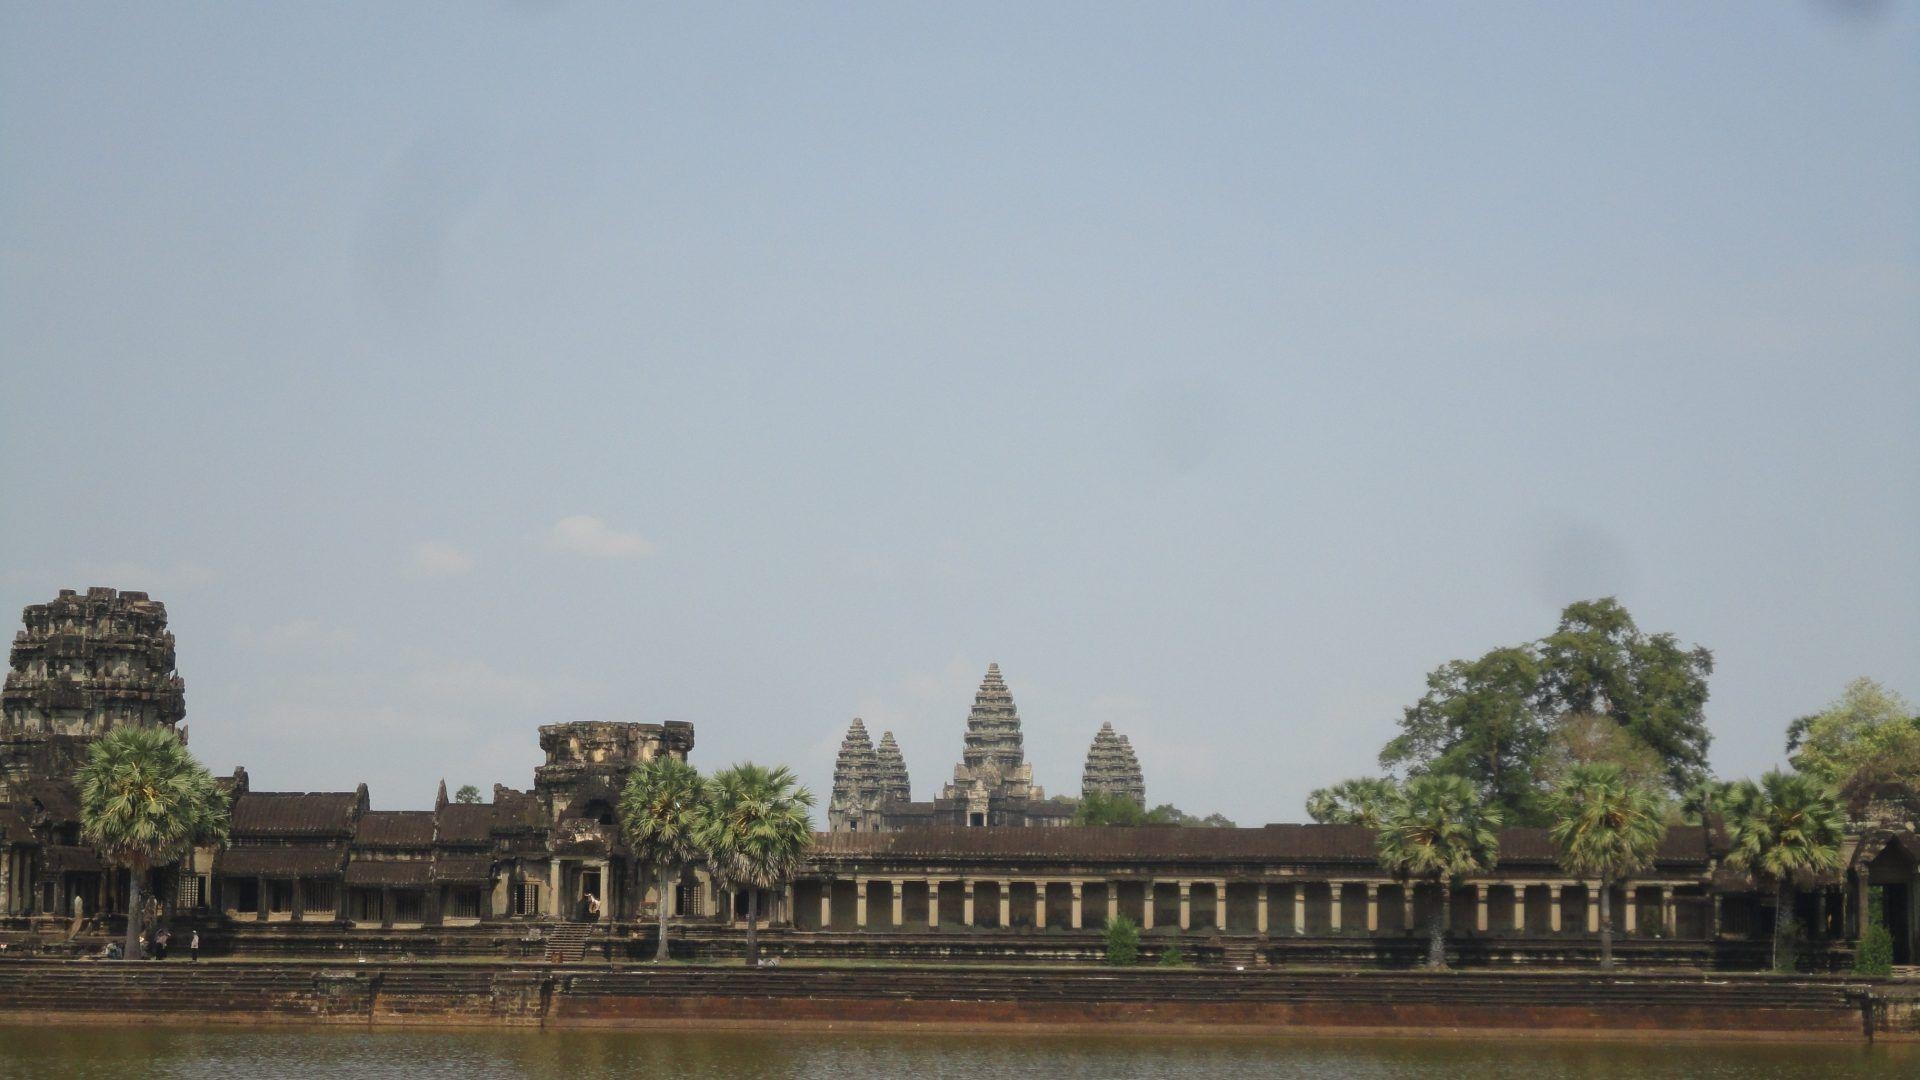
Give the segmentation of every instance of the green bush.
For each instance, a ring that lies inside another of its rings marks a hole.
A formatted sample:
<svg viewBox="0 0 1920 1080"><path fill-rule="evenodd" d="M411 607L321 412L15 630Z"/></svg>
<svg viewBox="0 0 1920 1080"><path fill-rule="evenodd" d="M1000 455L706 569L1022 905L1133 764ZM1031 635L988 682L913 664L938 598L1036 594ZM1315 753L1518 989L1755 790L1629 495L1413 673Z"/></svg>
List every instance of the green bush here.
<svg viewBox="0 0 1920 1080"><path fill-rule="evenodd" d="M1158 962L1159 967L1180 967L1185 965L1185 959L1177 945L1169 945L1160 955Z"/></svg>
<svg viewBox="0 0 1920 1080"><path fill-rule="evenodd" d="M1106 958L1109 964L1119 966L1131 965L1137 962L1139 954L1140 932L1138 925L1125 916L1118 916L1109 922L1105 930Z"/></svg>
<svg viewBox="0 0 1920 1080"><path fill-rule="evenodd" d="M1892 974L1893 958L1893 941L1889 930L1883 925L1873 924L1862 935L1857 948L1853 970L1854 974L1869 977L1888 977Z"/></svg>

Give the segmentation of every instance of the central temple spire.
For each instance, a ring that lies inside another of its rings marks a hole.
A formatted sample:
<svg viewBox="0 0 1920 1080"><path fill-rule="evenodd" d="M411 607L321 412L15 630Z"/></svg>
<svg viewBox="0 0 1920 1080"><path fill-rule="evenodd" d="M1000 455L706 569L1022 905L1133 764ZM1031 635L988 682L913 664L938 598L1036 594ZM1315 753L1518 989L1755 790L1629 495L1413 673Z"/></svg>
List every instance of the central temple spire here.
<svg viewBox="0 0 1920 1080"><path fill-rule="evenodd" d="M963 760L969 769L978 771L990 766L1002 775L1014 774L1024 763L1023 737L1017 709L996 663L991 662L976 694L965 732Z"/></svg>
<svg viewBox="0 0 1920 1080"><path fill-rule="evenodd" d="M1044 792L1032 784L1032 767L1025 762L1020 719L997 663L989 664L969 715L964 740L963 759L935 806L955 815L960 823L977 826L1026 824L1030 803L1044 801Z"/></svg>

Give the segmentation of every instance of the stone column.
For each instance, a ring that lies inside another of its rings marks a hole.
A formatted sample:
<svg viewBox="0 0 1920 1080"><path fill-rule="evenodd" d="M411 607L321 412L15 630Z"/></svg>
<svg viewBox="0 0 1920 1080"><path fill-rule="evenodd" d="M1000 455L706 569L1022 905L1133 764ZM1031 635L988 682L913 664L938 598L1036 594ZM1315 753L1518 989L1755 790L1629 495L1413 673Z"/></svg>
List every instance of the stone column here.
<svg viewBox="0 0 1920 1080"><path fill-rule="evenodd" d="M14 915L12 868L14 854L11 847L0 848L0 915Z"/></svg>
<svg viewBox="0 0 1920 1080"><path fill-rule="evenodd" d="M268 920L270 909L269 881L263 877L256 877L256 918L260 921L264 922ZM90 910L104 910L97 906ZM67 910L71 911L70 905Z"/></svg>
<svg viewBox="0 0 1920 1080"><path fill-rule="evenodd" d="M1403 925L1403 932L1413 932L1415 928L1415 883L1409 880L1402 885Z"/></svg>
<svg viewBox="0 0 1920 1080"><path fill-rule="evenodd" d="M1179 880L1179 925L1182 932L1191 928L1191 880Z"/></svg>
<svg viewBox="0 0 1920 1080"><path fill-rule="evenodd" d="M1229 912L1227 888L1227 882L1223 880L1217 880L1213 882L1215 903L1214 911L1215 929L1221 932L1226 932L1229 928Z"/></svg>
<svg viewBox="0 0 1920 1080"><path fill-rule="evenodd" d="M1142 926L1143 930L1152 930L1155 926L1155 900L1156 882L1150 878L1145 884L1145 902L1143 906L1143 915Z"/></svg>
<svg viewBox="0 0 1920 1080"><path fill-rule="evenodd" d="M831 879L823 879L821 883L820 906L821 931L830 931L832 927L832 901L833 883Z"/></svg>
<svg viewBox="0 0 1920 1080"><path fill-rule="evenodd" d="M867 925L868 903L868 878L860 877L855 880L856 898L855 925L857 929L864 929Z"/></svg>
<svg viewBox="0 0 1920 1080"><path fill-rule="evenodd" d="M1661 886L1661 919L1663 935L1669 938L1677 937L1677 927L1676 912L1673 895L1673 888L1669 886Z"/></svg>
<svg viewBox="0 0 1920 1080"><path fill-rule="evenodd" d="M1548 885L1550 901L1549 908L1549 928L1552 933L1559 933L1562 929L1562 886L1555 884Z"/></svg>
<svg viewBox="0 0 1920 1080"><path fill-rule="evenodd" d="M999 928L1004 929L1011 928L1011 881L1003 880L999 884Z"/></svg>
<svg viewBox="0 0 1920 1080"><path fill-rule="evenodd" d="M1586 919L1586 929L1588 934L1596 936L1599 932L1599 892L1600 886L1597 882L1587 890Z"/></svg>
<svg viewBox="0 0 1920 1080"><path fill-rule="evenodd" d="M973 928L975 921L975 881L971 878L962 880L963 894L963 924L969 928Z"/></svg>
<svg viewBox="0 0 1920 1080"><path fill-rule="evenodd" d="M1109 880L1106 884L1106 923L1110 926L1119 918L1119 901L1118 897L1120 882Z"/></svg>
<svg viewBox="0 0 1920 1080"><path fill-rule="evenodd" d="M1475 887L1476 907L1476 928L1479 933L1486 933L1489 929L1489 908L1488 885L1478 883Z"/></svg>
<svg viewBox="0 0 1920 1080"><path fill-rule="evenodd" d="M391 928L394 921L393 893L391 888L381 888L381 927L386 928Z"/></svg>
<svg viewBox="0 0 1920 1080"><path fill-rule="evenodd" d="M1369 934L1377 933L1379 928L1378 885L1373 883L1369 883L1365 886L1366 894L1366 928Z"/></svg>
<svg viewBox="0 0 1920 1080"><path fill-rule="evenodd" d="M1263 937L1268 934L1269 920L1269 884L1262 882L1257 885L1256 902L1256 932Z"/></svg>
<svg viewBox="0 0 1920 1080"><path fill-rule="evenodd" d="M1341 933L1343 921L1343 904L1345 888L1345 883L1331 883L1329 887L1330 904L1329 925L1330 931L1335 934Z"/></svg>
<svg viewBox="0 0 1920 1080"><path fill-rule="evenodd" d="M1083 928L1083 881L1076 880L1071 883L1071 928L1077 930Z"/></svg>
<svg viewBox="0 0 1920 1080"><path fill-rule="evenodd" d="M1295 936L1304 935L1306 931L1306 899L1304 883L1296 881L1291 886L1293 903L1292 930Z"/></svg>
<svg viewBox="0 0 1920 1080"><path fill-rule="evenodd" d="M928 929L937 929L939 925L940 899L940 887L942 883L939 879L928 878L927 882L928 896Z"/></svg>
<svg viewBox="0 0 1920 1080"><path fill-rule="evenodd" d="M1626 885L1623 889L1624 909L1622 921L1625 936L1637 934L1638 913L1637 888L1631 885Z"/></svg>
<svg viewBox="0 0 1920 1080"><path fill-rule="evenodd" d="M1047 910L1047 894L1048 882L1042 880L1034 882L1035 898L1035 913L1034 924L1036 929L1042 929L1046 928Z"/></svg>
<svg viewBox="0 0 1920 1080"><path fill-rule="evenodd" d="M895 928L904 928L904 880L895 879L890 882L891 892L891 918L890 927Z"/></svg>
<svg viewBox="0 0 1920 1080"><path fill-rule="evenodd" d="M290 907L292 921L299 922L303 920L304 914L304 890L302 880L296 877L291 884L292 891Z"/></svg>
<svg viewBox="0 0 1920 1080"><path fill-rule="evenodd" d="M1855 940L1862 938L1870 923L1870 880L1866 866L1857 867L1855 875L1855 919L1853 929L1853 936ZM1714 898L1714 936L1718 933L1720 909L1720 897L1716 894Z"/></svg>

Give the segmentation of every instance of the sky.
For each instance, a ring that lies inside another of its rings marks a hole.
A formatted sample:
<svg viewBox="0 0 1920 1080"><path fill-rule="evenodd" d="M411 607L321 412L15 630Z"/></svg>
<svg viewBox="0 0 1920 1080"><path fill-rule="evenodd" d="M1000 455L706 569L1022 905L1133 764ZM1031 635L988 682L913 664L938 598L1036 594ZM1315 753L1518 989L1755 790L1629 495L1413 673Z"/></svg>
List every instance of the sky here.
<svg viewBox="0 0 1920 1080"><path fill-rule="evenodd" d="M1697 5L591 5L0 5L0 611L96 585L145 590L168 605L195 752L218 774L244 763L257 789L329 790L368 781L376 808L429 806L438 782L529 786L540 723L690 720L698 765L787 762L823 800L849 719L896 733L921 800L952 776L974 688L997 660L1018 703L1037 783L1070 795L1102 721L1132 738L1152 800L1252 824L1300 819L1309 789L1366 772L1434 666L1547 634L1567 602L1614 594L1645 628L1712 649L1712 764L1727 777L1778 764L1784 727L1864 674L1920 699L1920 6L1804 1Z"/></svg>

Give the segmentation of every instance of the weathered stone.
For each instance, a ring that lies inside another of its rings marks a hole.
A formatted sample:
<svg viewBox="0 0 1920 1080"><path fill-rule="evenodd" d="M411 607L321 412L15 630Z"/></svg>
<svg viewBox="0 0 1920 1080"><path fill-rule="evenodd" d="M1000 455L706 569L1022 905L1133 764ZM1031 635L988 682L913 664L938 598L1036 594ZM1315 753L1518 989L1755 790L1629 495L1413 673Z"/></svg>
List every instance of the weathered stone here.
<svg viewBox="0 0 1920 1080"><path fill-rule="evenodd" d="M1111 723L1103 723L1091 744L1083 772L1082 797L1095 792L1124 797L1143 807L1146 803L1144 780L1138 761L1126 737L1115 733Z"/></svg>

